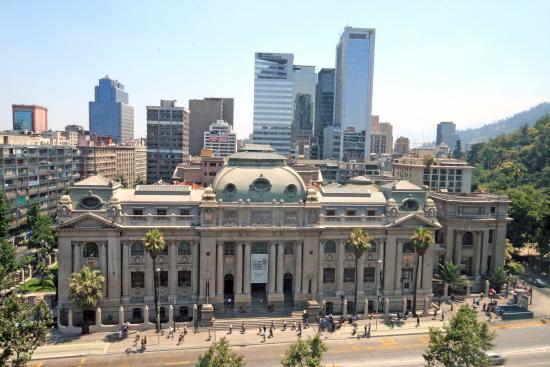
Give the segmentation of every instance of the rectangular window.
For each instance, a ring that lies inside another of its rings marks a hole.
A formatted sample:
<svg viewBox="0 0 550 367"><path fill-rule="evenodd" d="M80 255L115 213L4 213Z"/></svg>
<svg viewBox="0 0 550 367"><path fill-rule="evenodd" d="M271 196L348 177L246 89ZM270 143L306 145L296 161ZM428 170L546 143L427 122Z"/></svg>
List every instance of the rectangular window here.
<svg viewBox="0 0 550 367"><path fill-rule="evenodd" d="M326 212L326 216L335 216L336 214L336 210L332 209L327 209Z"/></svg>
<svg viewBox="0 0 550 367"><path fill-rule="evenodd" d="M165 209L158 209L156 210L157 214L158 215L167 215L167 210Z"/></svg>
<svg viewBox="0 0 550 367"><path fill-rule="evenodd" d="M375 216L376 214L376 210L367 210L367 216Z"/></svg>
<svg viewBox="0 0 550 367"><path fill-rule="evenodd" d="M234 243L225 243L224 250L224 255L229 256L234 256L235 254L235 248Z"/></svg>
<svg viewBox="0 0 550 367"><path fill-rule="evenodd" d="M178 271L178 287L191 287L191 271L190 271L184 270L186 271Z"/></svg>
<svg viewBox="0 0 550 367"><path fill-rule="evenodd" d="M324 268L323 271L323 283L334 283L335 281L335 269L333 268Z"/></svg>
<svg viewBox="0 0 550 367"><path fill-rule="evenodd" d="M184 216L189 215L191 215L191 211L190 208L181 208L180 211L180 215Z"/></svg>
<svg viewBox="0 0 550 367"><path fill-rule="evenodd" d="M364 270L364 282L374 282L375 280L375 267L365 267Z"/></svg>
<svg viewBox="0 0 550 367"><path fill-rule="evenodd" d="M493 240L494 230L489 230L488 241L488 243L493 243Z"/></svg>
<svg viewBox="0 0 550 367"><path fill-rule="evenodd" d="M492 214L496 213L496 209L493 205L491 208L490 206L490 213Z"/></svg>
<svg viewBox="0 0 550 367"><path fill-rule="evenodd" d="M131 288L144 288L144 273L142 272L131 272Z"/></svg>
<svg viewBox="0 0 550 367"><path fill-rule="evenodd" d="M143 215L143 209L133 209L133 215Z"/></svg>
<svg viewBox="0 0 550 367"><path fill-rule="evenodd" d="M168 271L160 271L159 277L160 275L159 284L160 282L160 287L168 287Z"/></svg>
<svg viewBox="0 0 550 367"><path fill-rule="evenodd" d="M355 268L344 268L344 282L351 282L351 283L355 282Z"/></svg>
<svg viewBox="0 0 550 367"><path fill-rule="evenodd" d="M347 210L346 213L347 216L354 216L356 215L356 211L354 210Z"/></svg>

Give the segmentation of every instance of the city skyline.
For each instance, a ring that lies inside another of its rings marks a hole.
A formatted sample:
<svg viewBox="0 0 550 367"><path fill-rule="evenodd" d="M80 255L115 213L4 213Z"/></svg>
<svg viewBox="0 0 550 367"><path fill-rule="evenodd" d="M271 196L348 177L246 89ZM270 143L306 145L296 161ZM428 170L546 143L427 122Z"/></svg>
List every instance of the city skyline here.
<svg viewBox="0 0 550 367"><path fill-rule="evenodd" d="M107 74L123 82L134 106L136 137L145 136L146 120L145 106L162 98L179 100L180 105L187 107L189 99L221 96L235 98L235 127L240 139L252 131L253 107L253 73L254 53L265 50L294 53L296 65L316 65L317 70L334 67L334 46L345 26L375 28L377 33L376 68L374 73L373 114L394 125L396 136L410 136L412 147L423 141L434 141L437 122L454 120L458 130L502 118L550 99L544 87L550 80L544 68L550 61L550 48L545 41L550 37L550 26L543 21L550 11L550 3L532 1L520 6L510 2L443 4L424 2L417 6L404 3L394 9L380 2L351 3L344 9L334 9L320 3L308 18L299 17L301 4L295 4L293 14L286 14L285 28L266 25L265 19L254 16L261 8L253 3L234 7L192 3L187 8L175 3L159 7L145 3L132 7L123 2L115 4L99 3L80 5L61 3L45 8L29 3L4 3L0 5L1 27L13 31L1 33L0 40L7 54L16 54L21 57L0 59L2 89L0 93L0 129L11 128L11 104L39 104L48 108L50 129L62 129L66 124L77 123L88 126L87 102L93 99L93 87L99 78ZM178 8L197 17L188 17L185 23L171 21L179 13ZM18 27L16 22L24 14L29 23L25 28ZM152 14L162 15L163 27L157 27L158 16L149 18ZM70 88L60 88L59 81L70 81ZM269 19L282 15L275 9ZM219 20L230 19L231 28ZM313 28L319 22L323 23L322 29ZM498 19L493 9L499 5ZM30 43L36 47L28 48L21 46ZM66 20L61 14L72 14ZM216 37L223 31L226 37ZM257 29L247 34L246 29ZM220 57L222 52L231 57ZM118 33L120 37L107 37Z"/></svg>

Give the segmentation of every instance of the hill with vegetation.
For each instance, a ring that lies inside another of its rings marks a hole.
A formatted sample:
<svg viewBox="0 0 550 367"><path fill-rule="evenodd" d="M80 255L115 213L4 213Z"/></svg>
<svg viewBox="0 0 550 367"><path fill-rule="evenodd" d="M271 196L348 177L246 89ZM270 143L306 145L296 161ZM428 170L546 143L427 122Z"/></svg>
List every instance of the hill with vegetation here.
<svg viewBox="0 0 550 367"><path fill-rule="evenodd" d="M508 237L516 247L526 242L537 242L542 253L550 253L550 115L546 115L535 123L533 127L523 125L513 133L499 136L486 142L473 144L467 154L467 160L474 168L473 191L500 193L506 194L511 198L510 216L514 219L508 228Z"/></svg>
<svg viewBox="0 0 550 367"><path fill-rule="evenodd" d="M462 142L463 146L485 141L495 137L501 134L512 134L522 126L525 125L532 126L541 118L550 113L550 102L543 102L525 111L520 112L510 117L491 123L486 124L478 128L459 130L457 133Z"/></svg>

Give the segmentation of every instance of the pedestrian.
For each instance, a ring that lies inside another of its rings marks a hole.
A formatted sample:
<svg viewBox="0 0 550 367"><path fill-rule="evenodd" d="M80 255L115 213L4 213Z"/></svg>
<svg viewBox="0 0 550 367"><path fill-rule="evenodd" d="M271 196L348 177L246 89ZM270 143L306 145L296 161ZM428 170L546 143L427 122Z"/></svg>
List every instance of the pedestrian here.
<svg viewBox="0 0 550 367"><path fill-rule="evenodd" d="M390 320L391 327L393 330L394 326L394 321L392 317Z"/></svg>
<svg viewBox="0 0 550 367"><path fill-rule="evenodd" d="M273 319L271 322L271 328L275 328Z"/></svg>
<svg viewBox="0 0 550 367"><path fill-rule="evenodd" d="M118 338L121 339L122 339L122 332L123 334L122 329L119 329L118 334Z"/></svg>
<svg viewBox="0 0 550 367"><path fill-rule="evenodd" d="M179 346L184 339L184 334L182 333L184 332L180 333L177 344Z"/></svg>
<svg viewBox="0 0 550 367"><path fill-rule="evenodd" d="M212 340L211 339L211 331L209 328L208 333L208 341Z"/></svg>
<svg viewBox="0 0 550 367"><path fill-rule="evenodd" d="M444 319L444 312L442 312L441 315L441 320L443 323Z"/></svg>
<svg viewBox="0 0 550 367"><path fill-rule="evenodd" d="M266 331L267 329L265 324L263 324L263 333L266 334Z"/></svg>
<svg viewBox="0 0 550 367"><path fill-rule="evenodd" d="M185 324L183 327L183 331L184 335L187 335L188 332L187 327Z"/></svg>
<svg viewBox="0 0 550 367"><path fill-rule="evenodd" d="M433 320L435 320L437 315L437 309L434 309L433 318Z"/></svg>
<svg viewBox="0 0 550 367"><path fill-rule="evenodd" d="M482 310L485 312L486 310L486 304L484 301Z"/></svg>
<svg viewBox="0 0 550 367"><path fill-rule="evenodd" d="M137 333L134 340L134 344L132 345L136 346L140 339L140 335L141 334Z"/></svg>
<svg viewBox="0 0 550 367"><path fill-rule="evenodd" d="M296 330L296 323L297 322L293 321L292 330L291 328L292 331Z"/></svg>
<svg viewBox="0 0 550 367"><path fill-rule="evenodd" d="M146 349L147 341L147 336L145 336L142 340L142 349L144 350Z"/></svg>
<svg viewBox="0 0 550 367"><path fill-rule="evenodd" d="M260 324L259 327L258 335L261 335L262 333L262 327Z"/></svg>
<svg viewBox="0 0 550 367"><path fill-rule="evenodd" d="M269 332L269 337L272 338L273 336L273 327L270 327Z"/></svg>
<svg viewBox="0 0 550 367"><path fill-rule="evenodd" d="M283 331L286 331L287 323L286 319L285 321L284 319L283 326Z"/></svg>
<svg viewBox="0 0 550 367"><path fill-rule="evenodd" d="M416 327L419 327L420 325L420 319L418 315L417 318Z"/></svg>
<svg viewBox="0 0 550 367"><path fill-rule="evenodd" d="M231 324L230 323L228 335L229 334L233 333L232 332L233 325Z"/></svg>
<svg viewBox="0 0 550 367"><path fill-rule="evenodd" d="M246 332L246 328L245 323L243 320L241 327L241 334L244 334Z"/></svg>
<svg viewBox="0 0 550 367"><path fill-rule="evenodd" d="M266 340L266 333L264 333L266 332L262 333L263 338L263 342L267 341Z"/></svg>
<svg viewBox="0 0 550 367"><path fill-rule="evenodd" d="M364 336L367 336L367 324L365 324L364 329Z"/></svg>

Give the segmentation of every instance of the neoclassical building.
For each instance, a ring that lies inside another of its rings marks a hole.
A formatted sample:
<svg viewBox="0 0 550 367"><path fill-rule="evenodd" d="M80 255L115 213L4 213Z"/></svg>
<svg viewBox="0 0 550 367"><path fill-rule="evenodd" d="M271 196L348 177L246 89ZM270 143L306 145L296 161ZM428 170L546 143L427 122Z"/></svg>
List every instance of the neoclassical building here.
<svg viewBox="0 0 550 367"><path fill-rule="evenodd" d="M358 288L358 310L363 312L366 298L371 309L380 302L379 309L400 310L412 304L415 251L408 239L415 229L422 226L434 232L441 229L435 204L426 191L406 181L399 181L381 186L362 184L306 186L298 173L286 165L285 159L268 146L250 145L229 157L227 166L218 173L211 187L198 189L185 185L140 185L133 189L124 189L118 184L99 176L90 177L73 185L69 194L61 198L58 212L59 270L59 301L64 314L71 307L77 320L94 318L94 311L83 312L71 305L68 292L69 276L84 266L96 267L105 277L104 297L100 304L104 320L117 322L120 305L124 306L125 320L140 320L146 303L150 311L149 320L154 319L154 270L158 271L162 318L170 304L174 307L176 319L187 320L194 304L212 304L215 313L230 304L243 309L285 305L298 308L309 300L325 301L328 312L340 312L345 302L351 311L355 284ZM432 275L437 257L433 248L429 250L420 264L418 283L418 307L422 309L432 296ZM354 255L345 243L350 231L357 227L366 228L373 239L371 251L361 256L356 273ZM146 231L155 227L163 233L167 246L156 262L158 269L153 269L152 259L145 251L143 241Z"/></svg>

